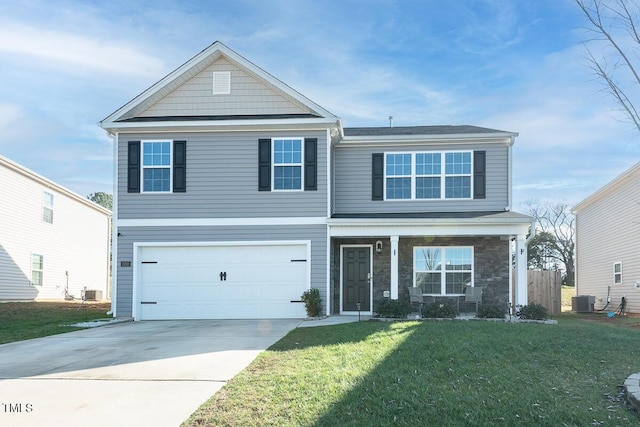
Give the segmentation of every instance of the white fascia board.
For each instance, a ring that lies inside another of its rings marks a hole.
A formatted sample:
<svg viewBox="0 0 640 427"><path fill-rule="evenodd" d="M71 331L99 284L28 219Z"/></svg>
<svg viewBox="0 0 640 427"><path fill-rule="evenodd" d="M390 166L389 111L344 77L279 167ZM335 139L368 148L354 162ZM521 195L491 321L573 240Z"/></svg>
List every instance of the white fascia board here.
<svg viewBox="0 0 640 427"><path fill-rule="evenodd" d="M314 127L317 129L324 129L336 124L336 118L314 118L300 119L293 118L289 119L244 120L218 120L196 121L174 121L168 122L164 121L152 122L114 122L100 123L101 127L111 133L118 132L133 132L138 131L145 132L154 131L158 132L169 131L192 131L196 132L211 131L245 131L249 128L285 127L289 129L293 126Z"/></svg>
<svg viewBox="0 0 640 427"><path fill-rule="evenodd" d="M171 218L161 219L118 219L118 228L129 227L187 227L194 226L199 227L208 226L267 226L290 225L326 225L327 221L327 217L275 217L271 218L191 218L175 219Z"/></svg>
<svg viewBox="0 0 640 427"><path fill-rule="evenodd" d="M406 144L406 145L431 143L432 144L442 143L453 144L464 144L481 142L486 143L504 144L513 145L516 137L518 133L493 133L489 134L457 134L417 135L393 135L371 136L345 136L337 146L363 146L370 145L374 146L391 144Z"/></svg>
<svg viewBox="0 0 640 427"><path fill-rule="evenodd" d="M635 175L640 174L640 162L638 162L608 183L601 187L599 189L592 193L583 200L574 206L570 211L575 214L593 203L609 194L611 192L615 190L620 186L627 182L627 180L633 178Z"/></svg>
<svg viewBox="0 0 640 427"><path fill-rule="evenodd" d="M460 224L456 225L450 224L409 224L385 225L381 224L375 225L330 225L330 237L352 237L395 236L405 237L412 236L510 236L525 235L529 232L530 223L508 224L492 224Z"/></svg>

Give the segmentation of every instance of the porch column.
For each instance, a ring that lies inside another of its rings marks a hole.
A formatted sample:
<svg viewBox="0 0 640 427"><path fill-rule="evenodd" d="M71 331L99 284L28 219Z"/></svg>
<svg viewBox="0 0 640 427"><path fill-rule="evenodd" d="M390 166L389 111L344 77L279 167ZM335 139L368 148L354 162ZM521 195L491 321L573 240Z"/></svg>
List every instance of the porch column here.
<svg viewBox="0 0 640 427"><path fill-rule="evenodd" d="M390 250L390 295L391 299L396 300L398 299L398 248L399 236L390 236L390 241L391 245Z"/></svg>
<svg viewBox="0 0 640 427"><path fill-rule="evenodd" d="M527 246L526 237L523 235L517 235L515 243L515 283L516 281L515 290L515 305L528 305L528 297L527 256Z"/></svg>

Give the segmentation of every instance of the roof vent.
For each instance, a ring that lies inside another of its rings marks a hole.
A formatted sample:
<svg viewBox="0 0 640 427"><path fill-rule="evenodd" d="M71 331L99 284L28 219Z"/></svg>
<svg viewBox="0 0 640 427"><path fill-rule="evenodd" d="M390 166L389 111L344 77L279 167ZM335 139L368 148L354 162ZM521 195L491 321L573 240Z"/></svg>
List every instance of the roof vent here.
<svg viewBox="0 0 640 427"><path fill-rule="evenodd" d="M222 71L220 72L213 72L213 95L226 94L230 94L230 71Z"/></svg>

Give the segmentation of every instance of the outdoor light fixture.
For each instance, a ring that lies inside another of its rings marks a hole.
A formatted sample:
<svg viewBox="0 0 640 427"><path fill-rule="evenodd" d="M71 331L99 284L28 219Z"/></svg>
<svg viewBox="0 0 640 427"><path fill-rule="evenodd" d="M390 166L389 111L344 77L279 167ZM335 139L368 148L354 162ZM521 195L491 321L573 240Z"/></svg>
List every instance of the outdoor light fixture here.
<svg viewBox="0 0 640 427"><path fill-rule="evenodd" d="M376 251L377 253L381 253L382 251L382 246L383 244L381 240L377 241L375 245Z"/></svg>

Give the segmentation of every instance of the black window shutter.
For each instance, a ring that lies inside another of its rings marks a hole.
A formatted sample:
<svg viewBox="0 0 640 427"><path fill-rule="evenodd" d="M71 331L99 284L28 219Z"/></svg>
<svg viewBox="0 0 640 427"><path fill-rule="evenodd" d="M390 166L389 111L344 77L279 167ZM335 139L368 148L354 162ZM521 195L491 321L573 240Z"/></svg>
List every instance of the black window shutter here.
<svg viewBox="0 0 640 427"><path fill-rule="evenodd" d="M305 138L304 143L304 191L313 191L317 190L317 138Z"/></svg>
<svg viewBox="0 0 640 427"><path fill-rule="evenodd" d="M182 192L186 192L186 141L174 141L173 166L173 192L177 193Z"/></svg>
<svg viewBox="0 0 640 427"><path fill-rule="evenodd" d="M258 166L258 191L271 191L271 139L259 139Z"/></svg>
<svg viewBox="0 0 640 427"><path fill-rule="evenodd" d="M486 199L486 151L474 151L474 171L473 175L474 181L474 199Z"/></svg>
<svg viewBox="0 0 640 427"><path fill-rule="evenodd" d="M383 195L384 181L384 153L372 153L372 200L376 201L384 199Z"/></svg>
<svg viewBox="0 0 640 427"><path fill-rule="evenodd" d="M140 141L128 141L128 178L127 193L140 193Z"/></svg>

